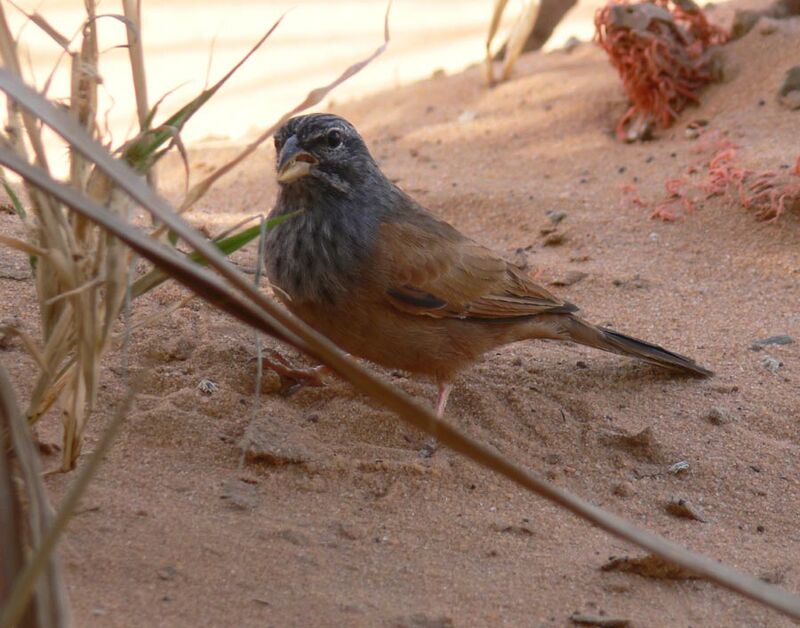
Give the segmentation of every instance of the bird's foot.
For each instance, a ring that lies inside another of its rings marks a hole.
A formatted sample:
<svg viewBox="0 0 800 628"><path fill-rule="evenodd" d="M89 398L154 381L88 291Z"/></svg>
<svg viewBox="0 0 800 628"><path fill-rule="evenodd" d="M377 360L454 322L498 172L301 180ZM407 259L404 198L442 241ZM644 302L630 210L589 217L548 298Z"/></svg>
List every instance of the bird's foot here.
<svg viewBox="0 0 800 628"><path fill-rule="evenodd" d="M302 386L319 387L325 386L321 375L331 372L329 368L323 365L309 368L296 367L277 351L270 350L267 356L262 357L262 367L273 371L279 376L281 383L280 393L284 395L290 395Z"/></svg>

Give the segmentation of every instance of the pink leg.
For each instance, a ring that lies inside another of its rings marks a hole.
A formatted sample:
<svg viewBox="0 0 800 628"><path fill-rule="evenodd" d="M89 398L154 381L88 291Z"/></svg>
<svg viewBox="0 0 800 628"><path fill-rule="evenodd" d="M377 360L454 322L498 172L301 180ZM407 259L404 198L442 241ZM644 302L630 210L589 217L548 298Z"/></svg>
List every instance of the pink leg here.
<svg viewBox="0 0 800 628"><path fill-rule="evenodd" d="M439 381L438 386L438 395L436 405L436 414L439 419L442 419L444 414L451 390L452 390L452 383ZM438 449L439 445L435 436L423 446L420 452L421 457L430 458Z"/></svg>
<svg viewBox="0 0 800 628"><path fill-rule="evenodd" d="M452 385L448 382L438 382L438 396L436 406L436 413L438 418L443 418L446 407L452 387Z"/></svg>

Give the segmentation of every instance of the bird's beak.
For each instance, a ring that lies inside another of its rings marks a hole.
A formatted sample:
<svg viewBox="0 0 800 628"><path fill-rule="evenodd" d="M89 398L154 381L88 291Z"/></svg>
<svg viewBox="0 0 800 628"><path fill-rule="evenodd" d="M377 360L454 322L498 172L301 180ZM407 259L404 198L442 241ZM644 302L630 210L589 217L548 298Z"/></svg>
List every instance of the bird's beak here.
<svg viewBox="0 0 800 628"><path fill-rule="evenodd" d="M318 160L311 154L301 149L295 136L291 136L285 143L279 155L277 170L278 174L276 179L281 183L288 183L296 180L308 174L312 165L318 164Z"/></svg>

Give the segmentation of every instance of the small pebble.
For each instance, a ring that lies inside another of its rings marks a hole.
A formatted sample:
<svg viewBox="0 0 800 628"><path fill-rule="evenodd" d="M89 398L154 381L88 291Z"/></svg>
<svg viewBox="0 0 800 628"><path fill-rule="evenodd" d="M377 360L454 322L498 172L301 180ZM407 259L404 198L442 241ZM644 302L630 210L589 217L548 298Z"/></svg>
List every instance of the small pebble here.
<svg viewBox="0 0 800 628"><path fill-rule="evenodd" d="M784 365L780 360L768 355L764 355L761 360L761 363L763 367L773 373L777 373L779 369Z"/></svg>
<svg viewBox="0 0 800 628"><path fill-rule="evenodd" d="M772 345L787 345L791 344L795 341L791 336L787 335L776 335L763 339L757 340L752 344L752 348L765 346Z"/></svg>
<svg viewBox="0 0 800 628"><path fill-rule="evenodd" d="M613 485L612 491L614 495L622 497L629 497L635 494L635 489L633 485L630 481L623 481Z"/></svg>
<svg viewBox="0 0 800 628"><path fill-rule="evenodd" d="M677 474L688 471L690 466L688 461L678 461L680 462L675 463L668 468L668 472L673 474Z"/></svg>
<svg viewBox="0 0 800 628"><path fill-rule="evenodd" d="M565 240L565 236L561 233L555 232L556 233L551 233L544 238L543 245L546 246L557 246L562 244Z"/></svg>
<svg viewBox="0 0 800 628"><path fill-rule="evenodd" d="M545 213L549 220L555 225L556 225L563 221L567 216L566 212L555 210L549 210L545 212Z"/></svg>
<svg viewBox="0 0 800 628"><path fill-rule="evenodd" d="M564 275L557 278L550 282L553 286L570 286L582 280L589 275L585 272L574 270L569 270Z"/></svg>
<svg viewBox="0 0 800 628"><path fill-rule="evenodd" d="M786 73L778 89L777 97L782 104L790 109L796 109L800 108L800 64L789 69Z"/></svg>
<svg viewBox="0 0 800 628"><path fill-rule="evenodd" d="M570 53L581 44L581 40L574 36L570 36L563 45L562 49L564 53L568 54Z"/></svg>
<svg viewBox="0 0 800 628"><path fill-rule="evenodd" d="M674 498L667 502L665 508L668 513L677 517L696 520L704 523L708 521L701 510L694 506L686 500L681 498Z"/></svg>
<svg viewBox="0 0 800 628"><path fill-rule="evenodd" d="M458 123L463 124L468 123L476 119L478 114L474 111L464 111L459 115L458 119Z"/></svg>
<svg viewBox="0 0 800 628"><path fill-rule="evenodd" d="M218 391L219 387L217 383L212 380L208 379L201 379L197 387L202 393L210 395Z"/></svg>
<svg viewBox="0 0 800 628"><path fill-rule="evenodd" d="M528 256L526 251L523 247L518 247L515 252L512 258L512 262L518 267L522 270L528 269L529 265Z"/></svg>

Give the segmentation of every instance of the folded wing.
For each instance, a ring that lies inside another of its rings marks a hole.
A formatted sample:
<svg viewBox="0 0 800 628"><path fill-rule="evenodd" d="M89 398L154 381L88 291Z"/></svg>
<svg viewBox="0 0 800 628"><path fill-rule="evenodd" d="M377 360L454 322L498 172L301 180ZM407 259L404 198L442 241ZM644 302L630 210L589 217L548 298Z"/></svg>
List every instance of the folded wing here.
<svg viewBox="0 0 800 628"><path fill-rule="evenodd" d="M401 222L387 222L382 225L376 253L374 271L381 273L387 282L386 298L392 306L406 313L439 318L449 318L494 320L533 316L539 314L577 311L577 307L556 297L532 281L517 267L501 259L488 249L465 237L449 225L421 212Z"/></svg>

